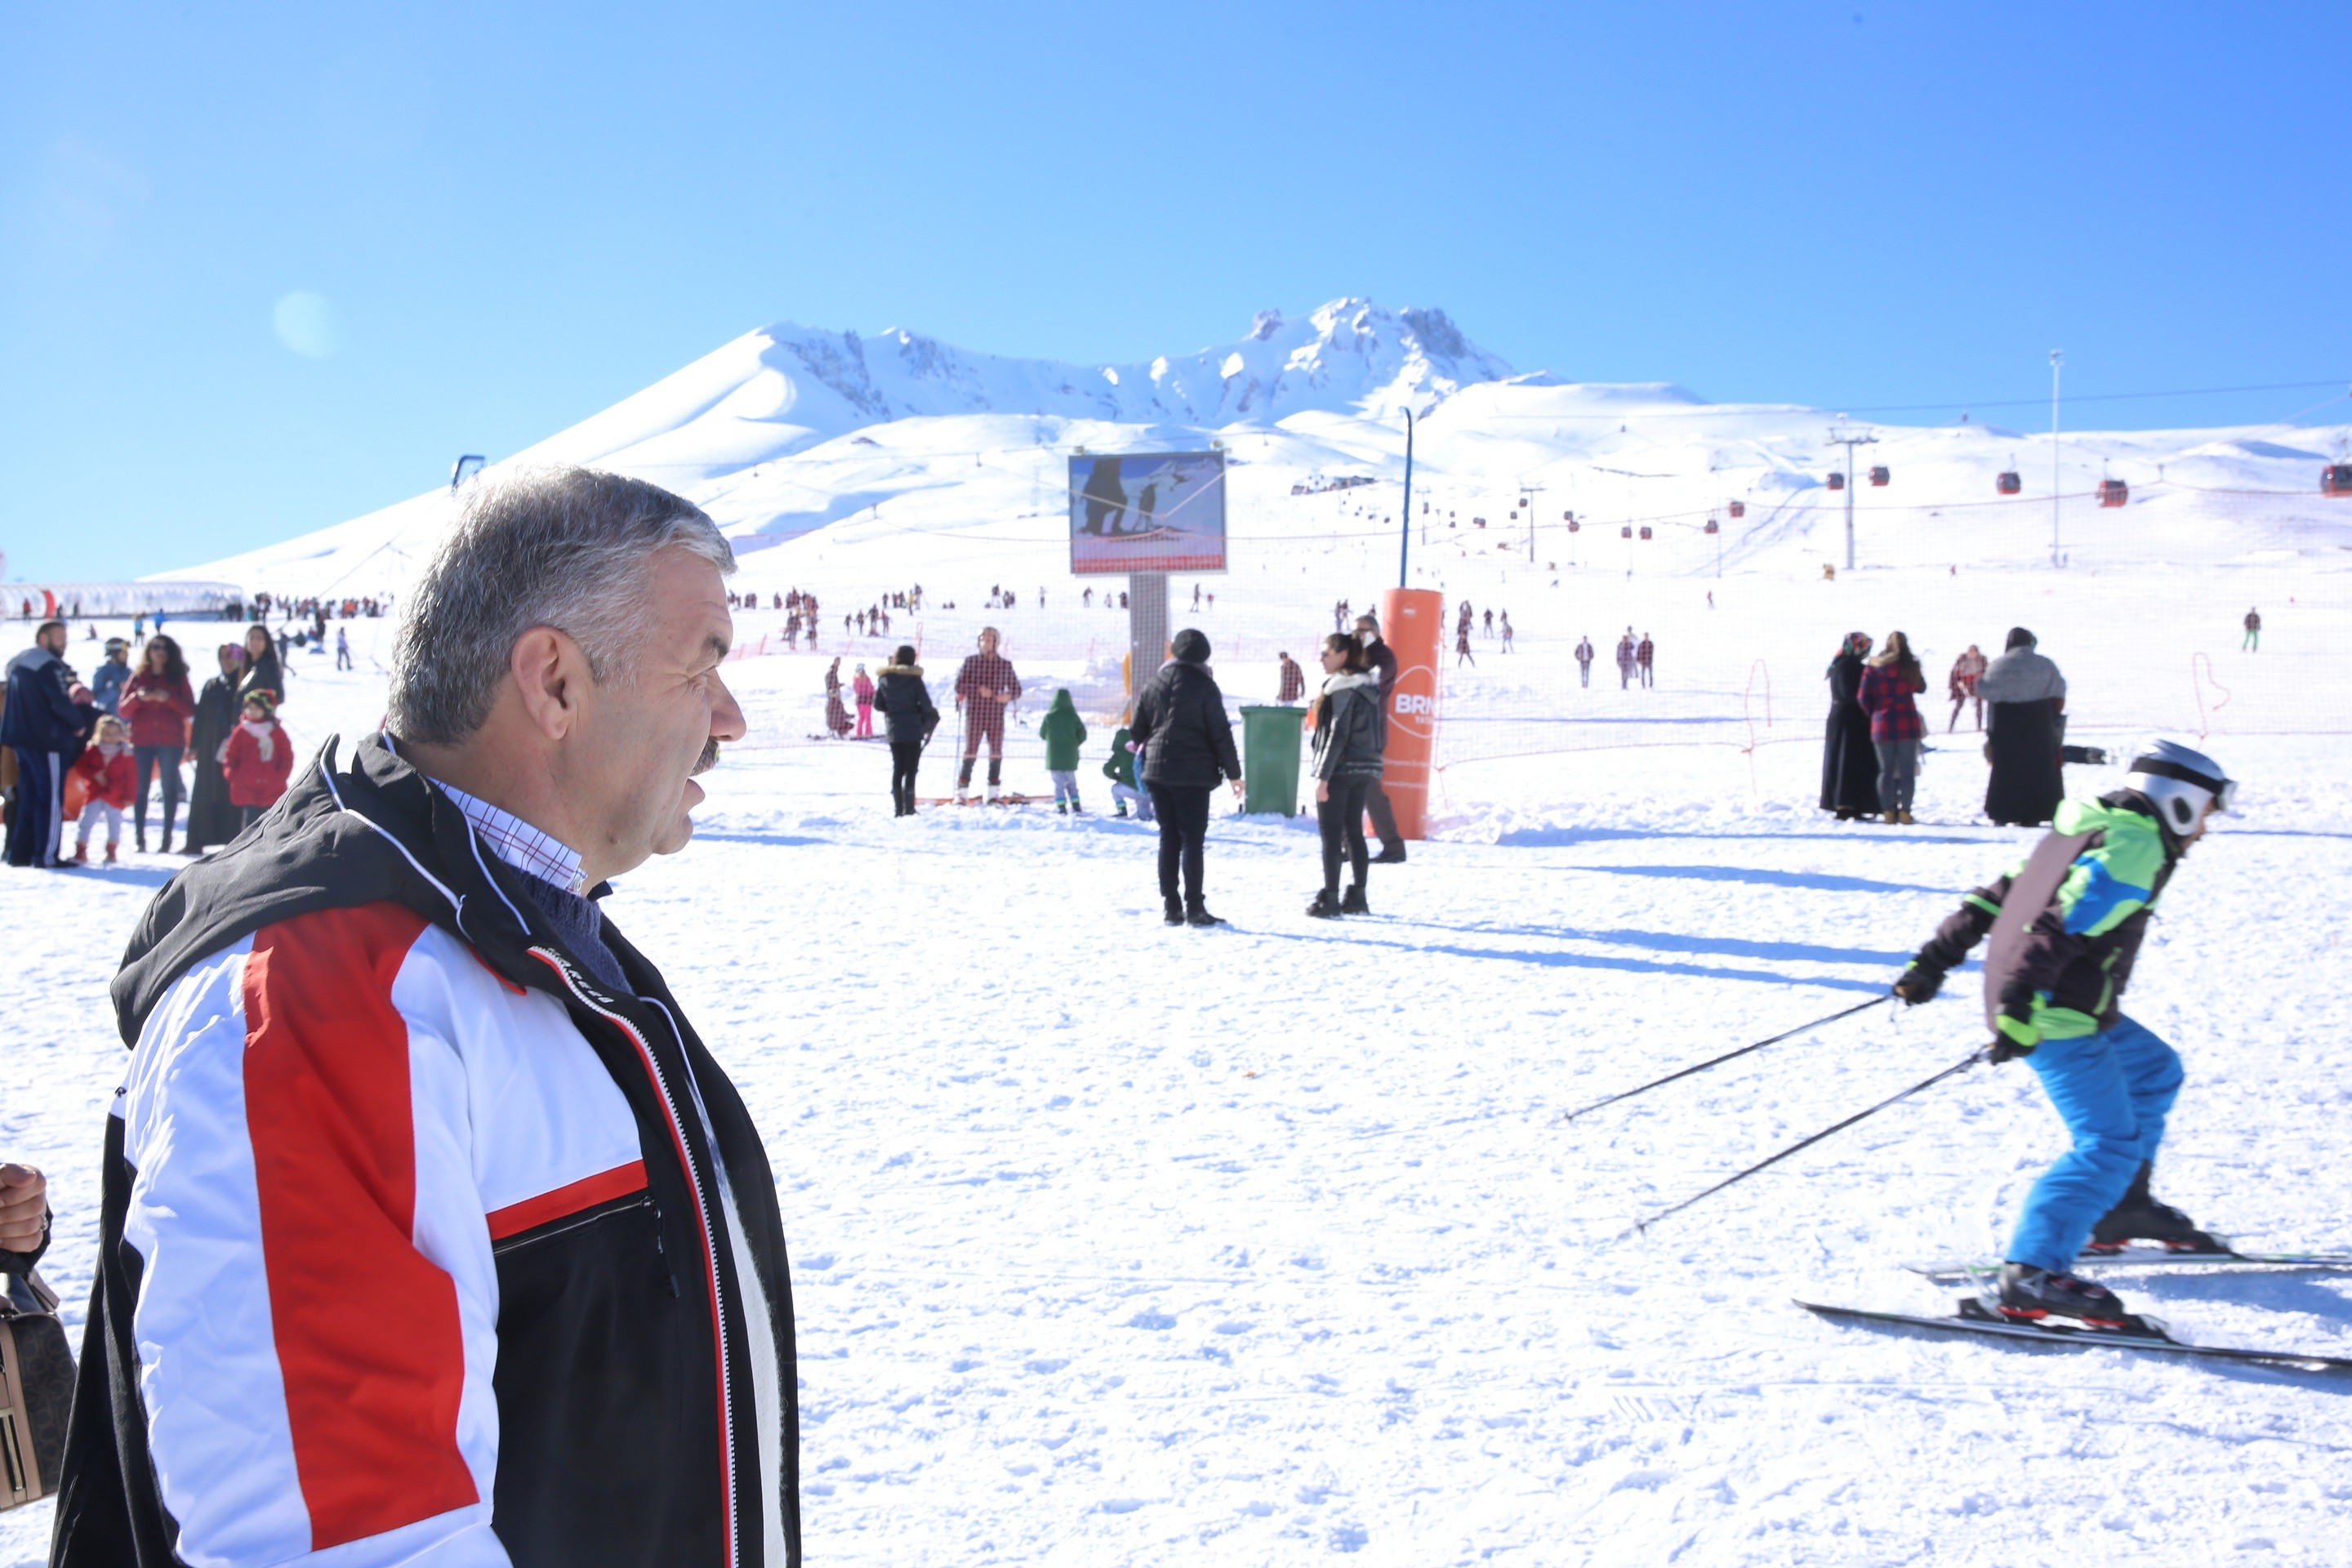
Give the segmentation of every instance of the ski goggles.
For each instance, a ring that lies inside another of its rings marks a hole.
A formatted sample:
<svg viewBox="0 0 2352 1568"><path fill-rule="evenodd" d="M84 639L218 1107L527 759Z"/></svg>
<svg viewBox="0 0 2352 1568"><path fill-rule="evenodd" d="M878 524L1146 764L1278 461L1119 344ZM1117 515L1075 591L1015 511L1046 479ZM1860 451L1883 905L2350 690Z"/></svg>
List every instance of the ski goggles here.
<svg viewBox="0 0 2352 1568"><path fill-rule="evenodd" d="M2237 781L2207 773L2164 758L2147 757L2133 762L2129 772L2173 779L2204 790L2211 796L2215 812L2231 811L2238 789Z"/></svg>

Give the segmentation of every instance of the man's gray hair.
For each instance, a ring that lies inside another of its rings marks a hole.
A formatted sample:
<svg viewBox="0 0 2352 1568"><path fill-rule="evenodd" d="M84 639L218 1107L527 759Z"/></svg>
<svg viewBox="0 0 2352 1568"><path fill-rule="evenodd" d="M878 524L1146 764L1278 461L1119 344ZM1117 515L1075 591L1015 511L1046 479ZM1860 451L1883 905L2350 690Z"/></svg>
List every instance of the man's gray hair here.
<svg viewBox="0 0 2352 1568"><path fill-rule="evenodd" d="M736 568L732 549L708 515L686 500L652 484L610 473L567 468L535 470L476 486L431 563L407 593L395 640L387 726L399 739L428 744L461 742L486 722L519 637L538 626L560 629L580 645L596 682L632 676L641 649L650 558L666 548L683 548L730 574Z"/></svg>

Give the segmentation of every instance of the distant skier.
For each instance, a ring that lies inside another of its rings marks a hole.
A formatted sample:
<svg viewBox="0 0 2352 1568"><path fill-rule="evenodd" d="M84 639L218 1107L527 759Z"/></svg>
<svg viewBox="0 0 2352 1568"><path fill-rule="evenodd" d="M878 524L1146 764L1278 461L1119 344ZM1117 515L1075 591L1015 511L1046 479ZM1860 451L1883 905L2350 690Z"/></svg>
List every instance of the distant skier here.
<svg viewBox="0 0 2352 1568"><path fill-rule="evenodd" d="M1635 656L1635 641L1630 626L1617 646L1615 652L1616 663L1621 674L1621 690L1628 689L1631 685Z"/></svg>
<svg viewBox="0 0 2352 1568"><path fill-rule="evenodd" d="M1573 653L1580 667L1580 687L1589 688L1591 668L1595 657L1595 651L1587 636L1583 636Z"/></svg>
<svg viewBox="0 0 2352 1568"><path fill-rule="evenodd" d="M1646 689L1654 687L1654 645L1650 634L1643 634L1635 650L1635 659L1641 686Z"/></svg>
<svg viewBox="0 0 2352 1568"><path fill-rule="evenodd" d="M1202 600L1202 585L1196 581L1193 591L1192 610L1196 613L1200 610Z"/></svg>
<svg viewBox="0 0 2352 1568"><path fill-rule="evenodd" d="M2250 608L2243 618L2244 637L2242 642L2242 651L2258 651L2263 621L2256 608Z"/></svg>
<svg viewBox="0 0 2352 1568"><path fill-rule="evenodd" d="M348 639L347 628L338 626L335 655L337 670L352 670L355 668Z"/></svg>
<svg viewBox="0 0 2352 1568"><path fill-rule="evenodd" d="M2152 912L2179 862L2216 814L2231 808L2237 786L2210 757L2162 740L2132 763L2124 788L2096 799L2062 801L2053 829L2018 868L1969 895L1895 984L1895 995L1912 1006L1926 1002L2004 913L2015 917L1988 949L1985 1001L1994 1033L1990 1060L2028 1059L2074 1141L2029 1193L1989 1305L2011 1321L2038 1323L2054 1316L2104 1330L2131 1326L2115 1293L2069 1272L2084 1249L2116 1251L2131 1240L2157 1242L2174 1251L2217 1250L2220 1242L2149 1192L2152 1165L2183 1075L2172 1047L2118 1010Z"/></svg>
<svg viewBox="0 0 2352 1568"><path fill-rule="evenodd" d="M1495 611L1490 607L1483 613L1483 634L1490 637L1495 634Z"/></svg>
<svg viewBox="0 0 2352 1568"><path fill-rule="evenodd" d="M1502 651L1507 653L1514 651L1513 642L1514 635L1507 610L1501 613L1500 622Z"/></svg>
<svg viewBox="0 0 2352 1568"><path fill-rule="evenodd" d="M964 742L957 782L958 804L967 801L979 748L984 737L991 750L987 779L987 799L995 800L1001 787L1005 709L1022 695L1022 687L1011 662L997 654L1001 636L994 626L983 627L977 637L979 651L964 659L953 687L955 700L963 712Z"/></svg>

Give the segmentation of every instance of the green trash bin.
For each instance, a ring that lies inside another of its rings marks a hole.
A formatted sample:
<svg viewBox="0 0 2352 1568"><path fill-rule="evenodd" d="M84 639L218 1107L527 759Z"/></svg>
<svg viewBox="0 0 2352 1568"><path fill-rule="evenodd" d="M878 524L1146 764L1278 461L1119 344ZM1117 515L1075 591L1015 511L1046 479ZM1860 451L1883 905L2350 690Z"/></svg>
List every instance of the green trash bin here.
<svg viewBox="0 0 2352 1568"><path fill-rule="evenodd" d="M1297 815L1302 726L1307 710L1293 706L1244 706L1241 710L1244 732L1244 813L1273 813L1288 816Z"/></svg>

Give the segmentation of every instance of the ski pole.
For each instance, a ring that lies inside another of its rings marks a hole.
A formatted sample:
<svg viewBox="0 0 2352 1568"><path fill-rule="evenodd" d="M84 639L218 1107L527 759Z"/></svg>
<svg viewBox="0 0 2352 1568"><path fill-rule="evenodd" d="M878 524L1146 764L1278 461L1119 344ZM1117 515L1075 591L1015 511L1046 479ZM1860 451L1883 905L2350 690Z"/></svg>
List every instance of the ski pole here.
<svg viewBox="0 0 2352 1568"><path fill-rule="evenodd" d="M1621 1241L1645 1232L1650 1226L1685 1210L1706 1198L1766 1169L1843 1130L1984 1060L1988 1051L1982 1047L1958 1063L1732 1175L1688 1199L1634 1225L1613 1239Z"/></svg>
<svg viewBox="0 0 2352 1568"><path fill-rule="evenodd" d="M1559 1126L1598 1110L1810 1031L1882 1005L1893 998L1884 995L1685 1068L1559 1116L1552 1125Z"/></svg>

